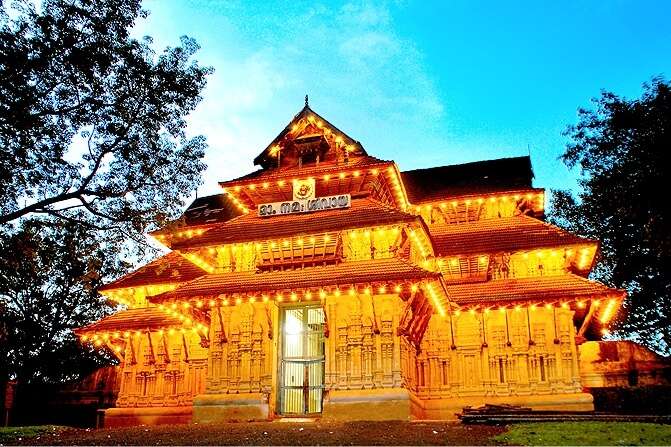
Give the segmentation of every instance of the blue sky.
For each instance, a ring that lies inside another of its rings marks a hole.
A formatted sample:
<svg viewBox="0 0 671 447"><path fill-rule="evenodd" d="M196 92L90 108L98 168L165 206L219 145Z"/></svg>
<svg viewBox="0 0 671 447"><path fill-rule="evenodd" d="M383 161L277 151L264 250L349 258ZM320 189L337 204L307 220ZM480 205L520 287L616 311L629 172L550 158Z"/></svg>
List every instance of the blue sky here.
<svg viewBox="0 0 671 447"><path fill-rule="evenodd" d="M475 2L471 1L321 2L283 2L195 0L146 0L144 6L152 15L136 25L135 34L153 36L157 49L178 43L179 35L193 36L202 47L196 59L215 68L199 108L191 115L189 133L206 135L209 145L206 161L209 165L199 195L218 192L216 182L238 176L253 170L252 159L268 144L302 106L304 94L309 94L312 108L363 145L371 155L395 160L402 170L527 154L530 149L538 186L550 188L575 188L578 172L569 172L558 159L566 142L560 132L576 119L576 110L605 89L627 97L640 96L642 83L658 73L671 78L671 1L583 1Z"/></svg>

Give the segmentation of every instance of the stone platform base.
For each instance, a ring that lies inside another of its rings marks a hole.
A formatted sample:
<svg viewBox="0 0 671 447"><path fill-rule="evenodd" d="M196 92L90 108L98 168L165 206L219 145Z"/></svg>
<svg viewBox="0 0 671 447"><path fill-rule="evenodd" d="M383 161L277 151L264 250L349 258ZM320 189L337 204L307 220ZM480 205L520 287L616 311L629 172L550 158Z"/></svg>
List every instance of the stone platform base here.
<svg viewBox="0 0 671 447"><path fill-rule="evenodd" d="M111 408L104 410L99 410L105 413L98 424L101 427L119 427L143 425L182 424L190 423L192 419L192 406L185 406L183 407L159 407L137 408Z"/></svg>
<svg viewBox="0 0 671 447"><path fill-rule="evenodd" d="M357 420L363 421L370 420L408 420L412 418L414 402L412 396L406 389L398 388L391 389L367 390L331 390L324 400L322 418L328 420L348 421Z"/></svg>
<svg viewBox="0 0 671 447"><path fill-rule="evenodd" d="M440 420L457 420L456 415L466 406L476 407L486 404L504 404L525 406L537 410L594 411L593 396L588 393L574 393L571 394L537 395L527 396L487 397L483 396L473 397L458 397L445 399L425 400L419 401L419 405L413 406L414 415L417 419Z"/></svg>
<svg viewBox="0 0 671 447"><path fill-rule="evenodd" d="M194 397L193 406L193 422L203 423L233 421L269 420L270 416L269 406L266 396L260 393L246 393L244 394L204 394Z"/></svg>

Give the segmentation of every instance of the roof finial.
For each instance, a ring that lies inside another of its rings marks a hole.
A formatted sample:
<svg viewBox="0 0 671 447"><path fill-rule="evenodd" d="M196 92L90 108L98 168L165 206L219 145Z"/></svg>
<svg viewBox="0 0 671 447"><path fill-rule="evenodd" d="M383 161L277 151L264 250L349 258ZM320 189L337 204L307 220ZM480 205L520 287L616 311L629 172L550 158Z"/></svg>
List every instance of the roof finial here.
<svg viewBox="0 0 671 447"><path fill-rule="evenodd" d="M308 96L306 93L305 98L305 106L308 107L309 105L308 100Z"/></svg>

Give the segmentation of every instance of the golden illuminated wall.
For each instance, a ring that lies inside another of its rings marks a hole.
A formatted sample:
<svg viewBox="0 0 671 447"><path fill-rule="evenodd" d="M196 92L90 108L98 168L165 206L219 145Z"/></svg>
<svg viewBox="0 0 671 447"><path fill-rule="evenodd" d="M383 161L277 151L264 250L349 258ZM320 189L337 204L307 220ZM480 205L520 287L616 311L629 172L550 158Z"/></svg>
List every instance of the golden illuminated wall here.
<svg viewBox="0 0 671 447"><path fill-rule="evenodd" d="M568 271L571 264L571 260L563 250L548 250L544 251L509 253L500 253L490 258L490 265L491 279L519 278L537 276L559 275L564 274Z"/></svg>
<svg viewBox="0 0 671 447"><path fill-rule="evenodd" d="M372 304L373 296L344 294L340 297L328 296L325 302L328 336L325 340L325 388L336 390L390 387L399 387L402 381L400 358L400 337L396 336L396 330L403 303L395 294L376 295L374 309ZM271 394L275 387L276 377L273 373L277 342L279 313L276 303L263 303L257 302L212 309L211 338L207 393L236 393L259 392Z"/></svg>
<svg viewBox="0 0 671 447"><path fill-rule="evenodd" d="M273 303L245 303L238 305L212 308L211 314L209 364L207 384L207 393L241 393L260 392L269 393L272 386L272 375L277 308Z"/></svg>
<svg viewBox="0 0 671 447"><path fill-rule="evenodd" d="M401 230L397 227L387 227L374 230L356 230L343 232L343 255L345 259L350 261L389 258L395 256L402 239Z"/></svg>
<svg viewBox="0 0 671 447"><path fill-rule="evenodd" d="M579 392L581 388L572 311L564 308L522 308L502 311L495 309L488 312L463 312L450 318L440 319L434 315L421 345L421 351L418 355L415 349L408 345L402 350L404 369L408 371L406 386L422 398L443 398L461 396L499 396L568 393Z"/></svg>
<svg viewBox="0 0 671 447"><path fill-rule="evenodd" d="M204 391L207 363L207 350L200 346L200 337L189 331L183 333L179 330L165 330L148 333L144 331L132 334L126 342L124 358L120 366L122 370L122 380L116 407L162 407L191 405L194 396Z"/></svg>
<svg viewBox="0 0 671 447"><path fill-rule="evenodd" d="M402 373L400 361L400 338L396 334L400 312L404 304L398 296L393 294L383 295L361 295L336 297L332 296L327 297L326 306L330 330L329 337L326 341L326 389L339 390L399 387L402 381Z"/></svg>
<svg viewBox="0 0 671 447"><path fill-rule="evenodd" d="M512 217L523 214L525 210L532 210L537 213L542 213L544 206L544 196L541 192L532 194L515 194L509 195L505 194L486 197L473 197L459 198L431 204L419 205L409 208L416 214L420 215L428 225L439 225L469 222L486 219Z"/></svg>

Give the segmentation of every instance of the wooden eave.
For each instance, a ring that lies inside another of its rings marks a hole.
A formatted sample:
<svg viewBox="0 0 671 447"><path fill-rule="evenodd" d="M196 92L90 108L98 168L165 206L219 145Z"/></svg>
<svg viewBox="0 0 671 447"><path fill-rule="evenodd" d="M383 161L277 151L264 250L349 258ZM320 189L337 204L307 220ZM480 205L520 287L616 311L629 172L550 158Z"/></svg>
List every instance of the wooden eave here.
<svg viewBox="0 0 671 447"><path fill-rule="evenodd" d="M97 322L75 329L74 332L79 336L89 333L101 332L124 331L147 330L158 329L168 327L178 327L182 326L182 320L167 314L155 307L146 307L124 310L103 318Z"/></svg>
<svg viewBox="0 0 671 447"><path fill-rule="evenodd" d="M528 194L538 195L539 194L545 195L545 188L539 188L532 187L528 188L509 189L487 192L468 194L449 194L433 196L428 198L412 202L411 206L423 206L430 205L437 206L443 203L448 204L453 201L460 201L471 200L474 202L481 198L499 197L504 196L512 197L516 195L524 196Z"/></svg>
<svg viewBox="0 0 671 447"><path fill-rule="evenodd" d="M598 247L598 241L578 236L546 222L524 215L514 217L485 219L466 223L454 224L436 225L429 227L430 233L435 242L438 256L443 257L465 256L477 254L491 254L505 252L516 252L572 246L581 246L588 245Z"/></svg>
<svg viewBox="0 0 671 447"><path fill-rule="evenodd" d="M240 203L251 212L256 212L256 208L259 204L280 201L289 201L293 199L293 180L315 178L316 193L317 197L349 193L355 195L367 191L373 183L382 180L388 181L386 170L394 163L369 157L362 157L352 160L347 164L337 164L330 162L325 162L318 165L311 165L300 168L285 168L260 171L257 176L222 182L220 184L227 195ZM324 176L328 176L329 180L324 180ZM339 174L345 174L343 179Z"/></svg>
<svg viewBox="0 0 671 447"><path fill-rule="evenodd" d="M335 265L312 267L294 270L263 272L236 272L208 275L185 284L172 291L151 297L152 302L158 303L183 299L194 299L198 297L217 297L221 295L250 294L284 292L299 290L343 287L355 285L370 285L394 283L417 282L425 280L440 281L441 273L429 271L410 263L397 258L382 259L346 262Z"/></svg>
<svg viewBox="0 0 671 447"><path fill-rule="evenodd" d="M111 282L100 287L98 291L105 292L118 289L124 289L185 282L206 274L206 272L186 260L176 252L171 252L166 255L159 258L142 267Z"/></svg>
<svg viewBox="0 0 671 447"><path fill-rule="evenodd" d="M596 281L589 280L580 276L568 273L563 275L552 275L537 277L492 280L484 282L452 285L447 286L448 295L451 301L461 306L480 306L485 307L508 306L522 303L571 302L584 299L599 299L610 298L623 299L626 295L625 291L608 287Z"/></svg>

